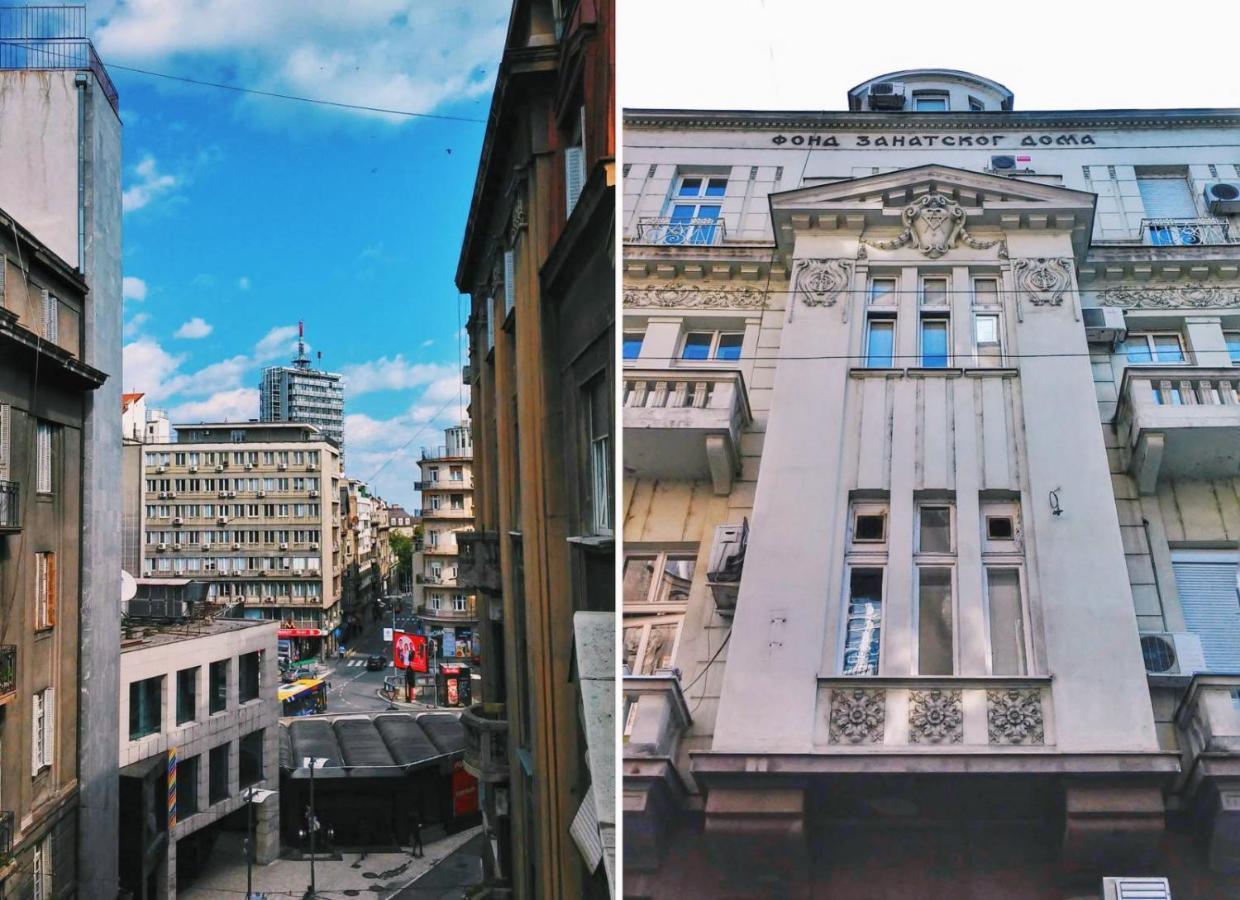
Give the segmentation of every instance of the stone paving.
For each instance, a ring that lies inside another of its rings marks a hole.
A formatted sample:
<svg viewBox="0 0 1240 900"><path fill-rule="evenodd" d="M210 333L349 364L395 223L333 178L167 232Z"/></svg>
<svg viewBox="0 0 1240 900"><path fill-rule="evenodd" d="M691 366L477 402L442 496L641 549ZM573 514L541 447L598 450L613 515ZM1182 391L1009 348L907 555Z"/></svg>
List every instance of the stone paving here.
<svg viewBox="0 0 1240 900"><path fill-rule="evenodd" d="M393 897L479 834L482 828L476 827L425 844L423 857L415 858L406 853L369 853L363 861L360 853L344 852L340 860L318 860L315 865L317 897L321 900L342 900L347 897L386 898ZM242 835L238 833L222 833L206 869L192 886L178 893L180 900L220 900L245 897L246 873L241 846ZM253 891L264 894L265 900L299 900L306 896L310 877L309 861L280 859L266 866L255 866L253 870Z"/></svg>

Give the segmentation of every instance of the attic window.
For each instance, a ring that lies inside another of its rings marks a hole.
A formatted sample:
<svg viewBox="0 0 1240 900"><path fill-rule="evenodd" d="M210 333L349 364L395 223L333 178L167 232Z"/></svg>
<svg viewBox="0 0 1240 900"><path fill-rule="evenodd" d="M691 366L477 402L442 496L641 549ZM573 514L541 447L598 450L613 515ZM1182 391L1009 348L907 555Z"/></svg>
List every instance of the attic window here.
<svg viewBox="0 0 1240 900"><path fill-rule="evenodd" d="M914 92L913 99L913 107L915 111L949 111L948 95L944 92L928 92Z"/></svg>
<svg viewBox="0 0 1240 900"><path fill-rule="evenodd" d="M968 102L970 111L975 112L980 112L985 110L985 106L982 100L972 96L968 96Z"/></svg>

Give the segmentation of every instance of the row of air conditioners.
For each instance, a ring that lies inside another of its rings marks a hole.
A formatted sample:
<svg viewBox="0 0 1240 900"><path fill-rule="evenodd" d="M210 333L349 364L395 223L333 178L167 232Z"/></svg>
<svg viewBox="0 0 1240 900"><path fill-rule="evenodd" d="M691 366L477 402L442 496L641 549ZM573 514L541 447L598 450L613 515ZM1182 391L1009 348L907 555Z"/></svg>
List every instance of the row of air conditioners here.
<svg viewBox="0 0 1240 900"><path fill-rule="evenodd" d="M158 495L159 499L174 499L178 496L176 491L160 491Z"/></svg>
<svg viewBox="0 0 1240 900"><path fill-rule="evenodd" d="M236 491L221 491L217 494L220 498L229 499L236 498Z"/></svg>

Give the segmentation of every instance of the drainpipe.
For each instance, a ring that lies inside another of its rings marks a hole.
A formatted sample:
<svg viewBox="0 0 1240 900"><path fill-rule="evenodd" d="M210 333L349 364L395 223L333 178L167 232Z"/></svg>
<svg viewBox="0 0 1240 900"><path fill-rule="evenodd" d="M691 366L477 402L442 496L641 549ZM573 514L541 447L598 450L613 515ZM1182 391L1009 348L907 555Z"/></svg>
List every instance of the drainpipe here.
<svg viewBox="0 0 1240 900"><path fill-rule="evenodd" d="M79 73L74 77L78 95L78 256L78 271L85 274L85 244L86 222L85 208L86 196L86 106L88 98L89 76L85 73Z"/></svg>

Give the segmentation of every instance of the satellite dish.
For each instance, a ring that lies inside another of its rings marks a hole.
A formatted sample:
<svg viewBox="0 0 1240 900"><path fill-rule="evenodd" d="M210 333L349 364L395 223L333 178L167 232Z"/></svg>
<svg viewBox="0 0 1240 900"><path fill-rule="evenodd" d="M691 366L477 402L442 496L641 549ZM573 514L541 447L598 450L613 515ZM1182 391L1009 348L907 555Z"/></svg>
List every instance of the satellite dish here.
<svg viewBox="0 0 1240 900"><path fill-rule="evenodd" d="M121 575L122 586L121 589L121 601L124 603L134 598L137 592L137 583L134 577L126 571L122 570Z"/></svg>

